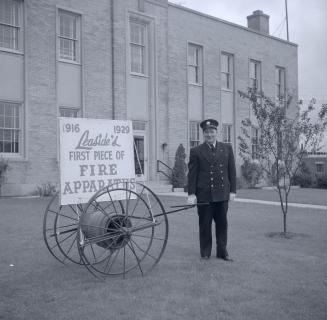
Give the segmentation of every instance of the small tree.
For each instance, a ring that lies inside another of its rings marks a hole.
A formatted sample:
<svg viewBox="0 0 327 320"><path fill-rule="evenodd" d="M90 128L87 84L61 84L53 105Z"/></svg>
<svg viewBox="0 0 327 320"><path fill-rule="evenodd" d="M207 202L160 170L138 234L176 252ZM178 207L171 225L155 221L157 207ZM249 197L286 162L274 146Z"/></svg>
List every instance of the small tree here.
<svg viewBox="0 0 327 320"><path fill-rule="evenodd" d="M257 121L256 126L259 130L259 135L256 152L260 166L265 173L267 178L275 185L278 193L283 215L283 235L287 236L287 224L288 198L291 188L291 184L299 169L304 155L309 151L313 152L318 151L320 143L327 125L327 104L322 105L318 113L317 119L313 122L312 112L315 108L315 101L313 98L307 108L300 112L298 108L295 116L289 108L292 99L285 100L281 98L276 102L273 101L262 92L258 92L250 87L247 92L238 91L241 97L250 101L253 113ZM249 145L250 135L250 131L253 125L250 119L243 119L241 129L242 135L238 137L239 141L239 153L244 161L251 159L252 151Z"/></svg>
<svg viewBox="0 0 327 320"><path fill-rule="evenodd" d="M187 173L187 166L185 162L186 156L185 149L181 143L177 149L175 156L175 163L173 168L172 177L172 183L174 188L184 188L187 182L186 171Z"/></svg>

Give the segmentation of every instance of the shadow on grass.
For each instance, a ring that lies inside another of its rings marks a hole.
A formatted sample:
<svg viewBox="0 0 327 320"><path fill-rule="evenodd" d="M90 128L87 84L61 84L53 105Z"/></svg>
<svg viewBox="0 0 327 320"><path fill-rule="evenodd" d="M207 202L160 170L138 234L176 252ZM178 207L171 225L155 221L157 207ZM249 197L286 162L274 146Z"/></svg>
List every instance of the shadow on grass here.
<svg viewBox="0 0 327 320"><path fill-rule="evenodd" d="M311 237L307 234L302 233L286 232L288 233L280 232L269 232L271 233L266 233L265 236L269 238L280 238L287 239L302 238L306 238Z"/></svg>

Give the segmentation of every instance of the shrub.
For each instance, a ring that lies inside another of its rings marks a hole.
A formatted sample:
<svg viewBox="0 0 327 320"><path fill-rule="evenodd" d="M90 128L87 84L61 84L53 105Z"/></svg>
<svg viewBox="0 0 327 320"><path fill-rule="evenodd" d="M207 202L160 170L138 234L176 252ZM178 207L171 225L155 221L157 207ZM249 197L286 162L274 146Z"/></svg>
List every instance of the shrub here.
<svg viewBox="0 0 327 320"><path fill-rule="evenodd" d="M292 177L292 185L296 185L301 187L304 188L309 188L313 183L312 177L310 175L304 174L296 174L296 175Z"/></svg>
<svg viewBox="0 0 327 320"><path fill-rule="evenodd" d="M0 157L0 196L1 194L1 188L3 184L4 178L4 176L6 172L9 168L9 165L8 160L7 160L2 157Z"/></svg>
<svg viewBox="0 0 327 320"><path fill-rule="evenodd" d="M7 160L2 157L0 157L0 178L2 178L8 169L9 167L8 160Z"/></svg>
<svg viewBox="0 0 327 320"><path fill-rule="evenodd" d="M259 181L263 174L262 169L259 163L255 161L245 160L243 164L241 165L241 169L242 175L250 188L254 188L256 184L258 184Z"/></svg>
<svg viewBox="0 0 327 320"><path fill-rule="evenodd" d="M246 188L247 186L247 184L242 176L241 177L237 177L236 180L236 188L239 189Z"/></svg>
<svg viewBox="0 0 327 320"><path fill-rule="evenodd" d="M303 162L299 165L299 169L298 171L292 178L292 185L297 185L303 188L307 188L312 186L313 184L313 180L310 173L310 169L306 166L304 162Z"/></svg>
<svg viewBox="0 0 327 320"><path fill-rule="evenodd" d="M43 197L54 195L56 192L56 185L49 182L45 183L44 183L39 186L37 186L37 191L40 196Z"/></svg>
<svg viewBox="0 0 327 320"><path fill-rule="evenodd" d="M175 163L173 168L172 177L172 183L174 188L183 188L186 186L187 180L186 174L187 170L187 166L185 162L186 156L185 149L181 143L177 149L175 156Z"/></svg>
<svg viewBox="0 0 327 320"><path fill-rule="evenodd" d="M327 189L327 175L322 175L324 176L318 176L317 179L317 184L318 188L320 188Z"/></svg>

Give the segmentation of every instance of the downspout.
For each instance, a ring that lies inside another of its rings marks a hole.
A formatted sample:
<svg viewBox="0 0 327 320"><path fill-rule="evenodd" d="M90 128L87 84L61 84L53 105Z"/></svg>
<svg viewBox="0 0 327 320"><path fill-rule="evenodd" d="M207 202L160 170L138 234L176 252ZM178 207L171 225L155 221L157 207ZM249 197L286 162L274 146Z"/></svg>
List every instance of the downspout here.
<svg viewBox="0 0 327 320"><path fill-rule="evenodd" d="M112 77L111 81L112 99L112 119L115 119L115 80L114 61L115 60L114 57L115 57L114 50L114 1L116 0L111 0L111 51L112 55L111 59Z"/></svg>

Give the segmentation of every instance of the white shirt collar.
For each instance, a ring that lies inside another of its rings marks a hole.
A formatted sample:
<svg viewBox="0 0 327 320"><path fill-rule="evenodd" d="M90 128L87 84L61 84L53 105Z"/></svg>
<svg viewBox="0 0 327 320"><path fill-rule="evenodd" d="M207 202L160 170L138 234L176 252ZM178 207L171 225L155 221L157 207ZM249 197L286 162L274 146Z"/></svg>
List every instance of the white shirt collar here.
<svg viewBox="0 0 327 320"><path fill-rule="evenodd" d="M217 145L217 140L216 140L213 145L214 145L215 149ZM210 149L211 145L210 144L206 142L206 143Z"/></svg>

